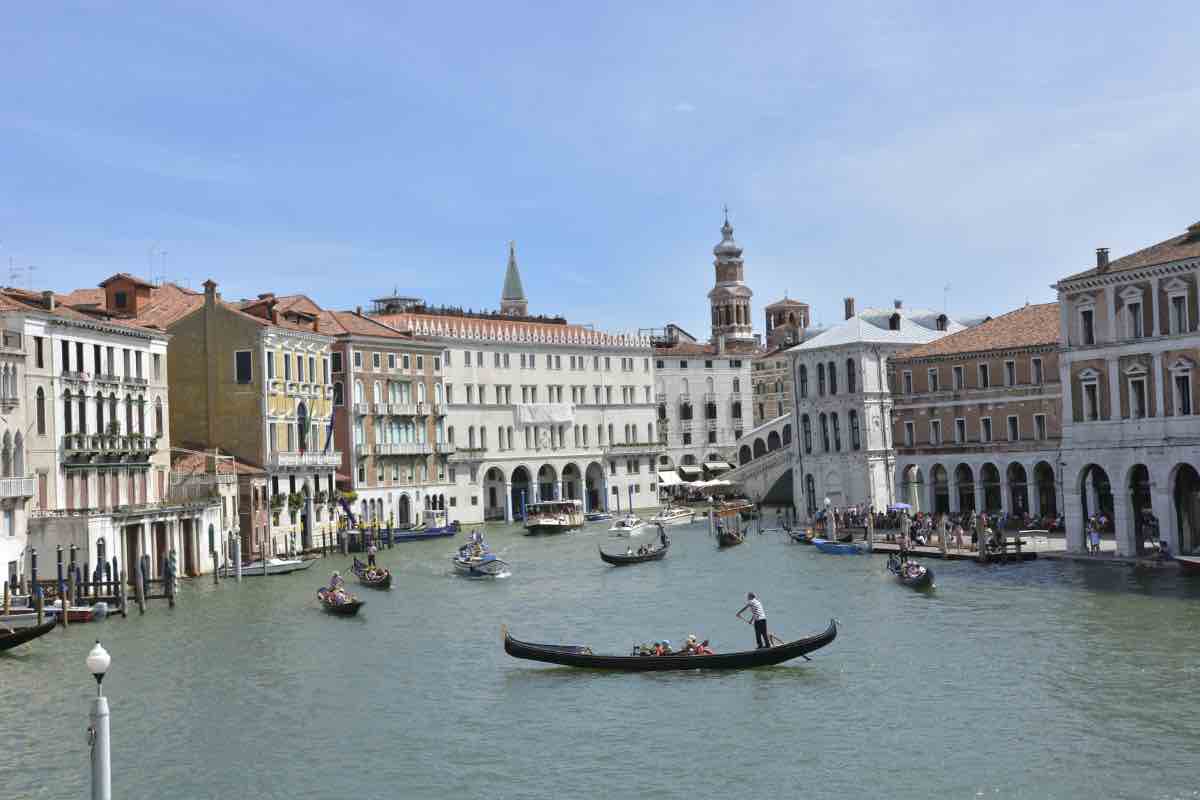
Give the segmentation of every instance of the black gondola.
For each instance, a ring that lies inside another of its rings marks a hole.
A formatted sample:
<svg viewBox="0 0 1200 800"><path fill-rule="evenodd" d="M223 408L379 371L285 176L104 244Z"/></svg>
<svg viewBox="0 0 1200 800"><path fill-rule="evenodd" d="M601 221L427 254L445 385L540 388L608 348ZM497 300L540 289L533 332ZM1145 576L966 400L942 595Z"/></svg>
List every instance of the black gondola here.
<svg viewBox="0 0 1200 800"><path fill-rule="evenodd" d="M827 629L820 634L773 647L746 651L708 655L622 656L595 655L588 647L566 646L528 643L513 639L503 627L505 652L515 658L576 667L634 672L700 669L718 670L725 669L741 669L773 665L797 658L802 657L831 643L837 637L837 622L831 619Z"/></svg>
<svg viewBox="0 0 1200 800"><path fill-rule="evenodd" d="M358 579L361 584L370 588L383 589L391 588L392 575L388 569L376 566L367 565L355 558L351 567L351 571ZM376 574L372 575L370 570L375 570Z"/></svg>
<svg viewBox="0 0 1200 800"><path fill-rule="evenodd" d="M796 531L790 530L786 532L794 542L807 545L812 545L812 537L805 531Z"/></svg>
<svg viewBox="0 0 1200 800"><path fill-rule="evenodd" d="M740 534L734 531L724 530L719 530L716 535L718 547L723 548L732 547L744 543L745 539L744 534Z"/></svg>
<svg viewBox="0 0 1200 800"><path fill-rule="evenodd" d="M665 543L645 554L609 554L598 548L600 557L604 562L615 566L628 565L660 560L664 558L670 546L670 539L668 538Z"/></svg>
<svg viewBox="0 0 1200 800"><path fill-rule="evenodd" d="M349 599L342 603L334 602L329 596L329 592L328 587L322 587L317 590L318 598L323 608L328 612L336 615L345 616L354 616L365 603L359 600L352 595L348 595Z"/></svg>
<svg viewBox="0 0 1200 800"><path fill-rule="evenodd" d="M906 561L902 565L895 556L890 556L888 562L887 567L889 571L893 573L901 584L919 590L931 588L933 584L933 571L924 565L914 561Z"/></svg>
<svg viewBox="0 0 1200 800"><path fill-rule="evenodd" d="M0 651L7 650L37 638L50 632L56 627L57 623L56 619L52 619L40 625L14 629L10 631L0 630Z"/></svg>

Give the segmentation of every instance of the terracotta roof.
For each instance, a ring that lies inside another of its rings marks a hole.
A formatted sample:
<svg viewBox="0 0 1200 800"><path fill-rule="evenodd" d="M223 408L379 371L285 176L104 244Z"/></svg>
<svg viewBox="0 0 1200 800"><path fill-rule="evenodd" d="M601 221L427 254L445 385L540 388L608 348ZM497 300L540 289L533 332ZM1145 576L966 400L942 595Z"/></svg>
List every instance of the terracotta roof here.
<svg viewBox="0 0 1200 800"><path fill-rule="evenodd" d="M173 472L180 473L196 473L203 474L208 471L208 464L212 456L212 452L190 452L182 453L172 450L171 467ZM232 459L225 457L217 460L216 465L217 472L223 474L235 474L236 468Z"/></svg>
<svg viewBox="0 0 1200 800"><path fill-rule="evenodd" d="M397 330L410 332L415 336L439 336L473 338L502 339L535 343L594 344L613 346L646 347L646 341L634 335L607 333L577 324L553 324L501 317L485 318L480 317L413 313L374 314L372 318Z"/></svg>
<svg viewBox="0 0 1200 800"><path fill-rule="evenodd" d="M373 336L400 339L412 339L409 334L397 330L382 323L371 317L361 316L353 312L322 310L319 316L319 332L330 336L349 335Z"/></svg>
<svg viewBox="0 0 1200 800"><path fill-rule="evenodd" d="M654 349L656 357L701 356L714 356L718 357L741 356L754 357L760 353L759 347L753 342L734 341L726 343L725 351L719 353L716 344L695 342L679 342L673 345L665 346L656 346Z"/></svg>
<svg viewBox="0 0 1200 800"><path fill-rule="evenodd" d="M118 320L111 317L102 310L85 311L57 303L56 294L56 307L51 311L43 305L43 294L10 287L0 289L0 310L33 312L81 322L99 322L111 327L140 332L140 327L129 320Z"/></svg>
<svg viewBox="0 0 1200 800"><path fill-rule="evenodd" d="M204 294L169 283L165 283L152 289L150 298L139 307L139 313L134 322L145 327L164 330L202 305L204 301Z"/></svg>
<svg viewBox="0 0 1200 800"><path fill-rule="evenodd" d="M100 283L99 287L103 288L111 283L122 280L129 281L144 287L153 288L153 284L130 274L122 272L118 272Z"/></svg>
<svg viewBox="0 0 1200 800"><path fill-rule="evenodd" d="M1138 269L1181 260L1200 257L1200 222L1190 226L1185 233L1155 244L1111 262L1104 274ZM1097 267L1070 276L1061 280L1067 281L1101 274Z"/></svg>
<svg viewBox="0 0 1200 800"><path fill-rule="evenodd" d="M1059 307L1057 302L1025 306L975 326L900 353L894 359L900 360L981 352L995 350L1005 350L1058 344L1060 331Z"/></svg>
<svg viewBox="0 0 1200 800"><path fill-rule="evenodd" d="M75 306L90 305L103 307L106 301L105 292L99 288L83 288L76 289L64 295L57 295L57 301L66 305Z"/></svg>
<svg viewBox="0 0 1200 800"><path fill-rule="evenodd" d="M775 302L764 307L764 309L768 309L780 307L803 307L807 308L809 304L800 301L785 297L784 299Z"/></svg>

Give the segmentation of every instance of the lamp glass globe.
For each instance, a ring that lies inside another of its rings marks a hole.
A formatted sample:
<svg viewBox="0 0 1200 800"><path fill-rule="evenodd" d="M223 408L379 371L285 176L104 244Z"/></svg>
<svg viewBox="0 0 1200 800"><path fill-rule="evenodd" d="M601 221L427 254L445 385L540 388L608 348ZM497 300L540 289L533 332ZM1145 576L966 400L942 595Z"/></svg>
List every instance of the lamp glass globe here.
<svg viewBox="0 0 1200 800"><path fill-rule="evenodd" d="M103 676L107 671L111 663L111 658L107 651L103 648L98 640L95 645L89 653L86 660L87 666L90 672L95 676Z"/></svg>

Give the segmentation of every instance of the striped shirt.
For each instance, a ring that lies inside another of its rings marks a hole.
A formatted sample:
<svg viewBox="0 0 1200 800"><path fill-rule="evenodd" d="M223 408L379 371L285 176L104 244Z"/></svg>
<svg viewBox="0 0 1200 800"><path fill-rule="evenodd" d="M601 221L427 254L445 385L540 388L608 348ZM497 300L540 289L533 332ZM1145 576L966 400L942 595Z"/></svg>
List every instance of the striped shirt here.
<svg viewBox="0 0 1200 800"><path fill-rule="evenodd" d="M756 598L749 601L747 605L749 606L752 615L752 619L756 621L766 619L765 612L762 603Z"/></svg>

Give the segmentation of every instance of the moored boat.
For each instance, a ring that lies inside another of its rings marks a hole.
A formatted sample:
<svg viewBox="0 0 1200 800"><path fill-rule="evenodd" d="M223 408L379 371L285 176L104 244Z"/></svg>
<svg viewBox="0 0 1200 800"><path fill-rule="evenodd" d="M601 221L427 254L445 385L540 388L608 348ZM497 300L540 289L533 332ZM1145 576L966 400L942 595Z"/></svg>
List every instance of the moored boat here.
<svg viewBox="0 0 1200 800"><path fill-rule="evenodd" d="M241 570L242 577L249 577L267 575L280 575L308 569L316 562L312 559L268 558L264 567L263 561L259 560L243 563ZM220 577L236 577L237 571L234 566L227 564L220 569Z"/></svg>
<svg viewBox="0 0 1200 800"><path fill-rule="evenodd" d="M636 535L642 531L647 525L646 521L630 513L615 522L609 529L609 531L618 535Z"/></svg>
<svg viewBox="0 0 1200 800"><path fill-rule="evenodd" d="M694 521L695 513L692 509L678 506L668 506L657 513L650 521L653 523L665 526L669 526L689 524Z"/></svg>
<svg viewBox="0 0 1200 800"><path fill-rule="evenodd" d="M66 615L67 622L71 624L91 622L96 618L94 608L91 606L72 605L67 608ZM62 604L61 600L56 600L48 609L59 615L62 615Z"/></svg>
<svg viewBox="0 0 1200 800"><path fill-rule="evenodd" d="M1173 558L1179 565L1183 573L1194 574L1200 575L1200 557L1179 555Z"/></svg>
<svg viewBox="0 0 1200 800"><path fill-rule="evenodd" d="M0 625L0 651L7 650L40 637L52 631L56 626L57 622L53 619L40 625L35 625L13 629L6 629Z"/></svg>
<svg viewBox="0 0 1200 800"><path fill-rule="evenodd" d="M0 614L0 630L8 629L22 629L38 626L36 610L29 608L14 609L8 614ZM43 622L47 621L56 622L58 617L57 611L50 607L46 607L43 614Z"/></svg>
<svg viewBox="0 0 1200 800"><path fill-rule="evenodd" d="M504 648L509 655L516 658L575 667L635 672L701 669L741 669L772 665L802 657L831 643L837 637L837 622L831 619L827 629L819 634L772 647L746 651L708 655L677 654L658 656L625 655L596 655L589 647L526 643L515 639L503 628Z"/></svg>
<svg viewBox="0 0 1200 800"><path fill-rule="evenodd" d="M526 506L525 527L528 534L548 534L564 532L582 527L584 520L581 500L552 500L533 503Z"/></svg>
<svg viewBox="0 0 1200 800"><path fill-rule="evenodd" d="M358 579L361 584L370 588L383 589L391 588L392 575L388 569L374 565L365 564L355 558L351 567L351 571Z"/></svg>
<svg viewBox="0 0 1200 800"><path fill-rule="evenodd" d="M612 513L605 511L591 511L584 514L585 521L592 522L608 521L613 519L614 515Z"/></svg>
<svg viewBox="0 0 1200 800"><path fill-rule="evenodd" d="M793 542L808 545L813 545L813 538L806 530L787 530L786 532Z"/></svg>
<svg viewBox="0 0 1200 800"><path fill-rule="evenodd" d="M342 591L331 591L329 587L320 587L317 591L317 596L323 608L330 613L343 616L354 616L365 603L354 596Z"/></svg>
<svg viewBox="0 0 1200 800"><path fill-rule="evenodd" d="M811 543L820 551L827 554L844 555L854 555L863 553L861 548L858 544L836 542L821 538L814 538Z"/></svg>
<svg viewBox="0 0 1200 800"><path fill-rule="evenodd" d="M461 526L458 520L449 522L445 511L437 510L424 511L424 520L420 525L401 532L393 531L390 537L391 542L408 542L455 536L461 531Z"/></svg>

